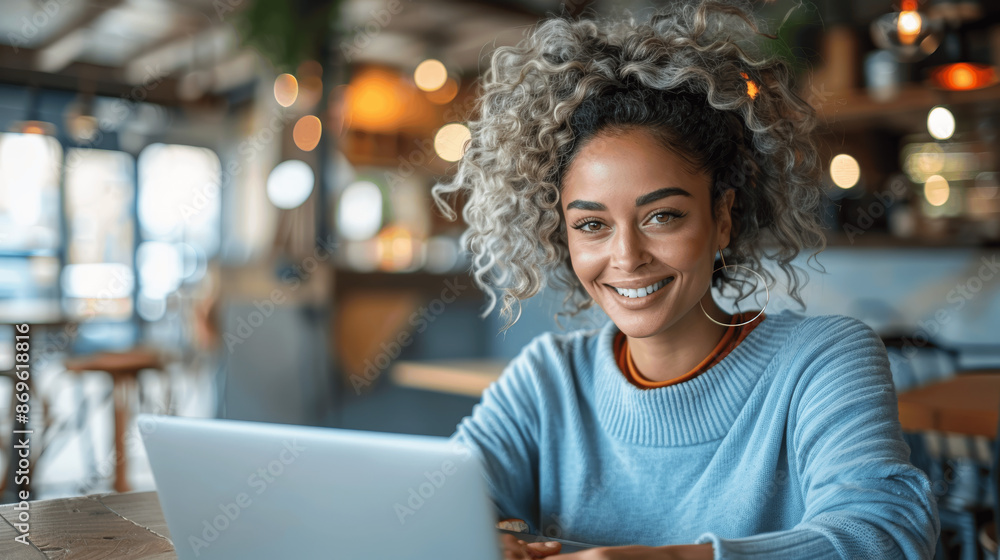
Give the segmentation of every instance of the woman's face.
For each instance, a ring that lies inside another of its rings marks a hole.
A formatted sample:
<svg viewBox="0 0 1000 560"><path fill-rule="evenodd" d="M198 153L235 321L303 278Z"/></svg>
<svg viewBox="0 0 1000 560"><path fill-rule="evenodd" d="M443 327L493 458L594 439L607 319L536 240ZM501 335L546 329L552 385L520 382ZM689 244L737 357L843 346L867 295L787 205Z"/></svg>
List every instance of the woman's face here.
<svg viewBox="0 0 1000 560"><path fill-rule="evenodd" d="M627 336L641 338L655 335L676 325L691 325L702 312L697 303L705 297L705 310L713 311L709 286L716 250L729 245L730 213L734 193L730 189L720 203L725 210L713 221L710 200L711 177L708 173L689 171L690 165L675 153L665 149L646 130L634 129L626 133L615 135L598 134L580 150L564 176L561 203L566 222L569 251L574 272L592 298ZM633 297L619 294L615 288L634 289ZM643 291L652 285L655 290L643 297Z"/></svg>

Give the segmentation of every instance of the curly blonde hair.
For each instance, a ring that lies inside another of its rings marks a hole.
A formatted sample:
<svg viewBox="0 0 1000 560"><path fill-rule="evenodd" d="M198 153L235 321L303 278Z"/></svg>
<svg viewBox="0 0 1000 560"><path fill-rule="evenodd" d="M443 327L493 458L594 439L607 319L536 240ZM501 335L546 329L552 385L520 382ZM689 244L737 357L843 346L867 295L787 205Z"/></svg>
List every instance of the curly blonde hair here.
<svg viewBox="0 0 1000 560"><path fill-rule="evenodd" d="M727 189L734 189L732 243L725 249L727 260L758 270L772 287L776 278L760 265L763 257L775 260L786 274L789 295L806 308L798 292L803 284L791 262L804 247L818 247L813 257L827 246L817 214L823 192L819 178L820 166L812 131L817 123L814 109L793 90L791 69L783 60L761 56L753 40L762 35L746 4L680 0L656 10L641 21L627 10L621 17L556 17L540 22L518 45L498 47L480 81L481 93L476 102L477 119L469 121L471 139L453 177L434 186L432 196L444 215L454 221L456 214L446 199L454 195L468 195L462 213L468 226L460 242L471 253L474 281L489 299L486 317L496 306L495 286L503 291L504 331L521 317L520 301L532 297L549 284L566 292L564 303L571 317L594 304L572 269L560 199L562 177L580 148L598 133L614 134L638 128L649 132L665 147L712 176L712 208ZM711 281L717 286L732 280L720 272ZM510 319L515 302L518 314ZM775 248L767 255L765 245Z"/></svg>

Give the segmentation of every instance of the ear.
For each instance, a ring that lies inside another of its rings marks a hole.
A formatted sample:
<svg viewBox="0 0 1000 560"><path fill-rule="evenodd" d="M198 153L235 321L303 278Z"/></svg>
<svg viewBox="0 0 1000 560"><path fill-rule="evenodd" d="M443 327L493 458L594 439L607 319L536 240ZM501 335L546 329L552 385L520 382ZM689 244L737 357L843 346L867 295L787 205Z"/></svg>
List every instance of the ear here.
<svg viewBox="0 0 1000 560"><path fill-rule="evenodd" d="M720 247L725 247L729 246L731 240L732 222L732 217L731 213L735 198L735 189L727 189L723 194L721 198L717 201L716 216L718 243Z"/></svg>

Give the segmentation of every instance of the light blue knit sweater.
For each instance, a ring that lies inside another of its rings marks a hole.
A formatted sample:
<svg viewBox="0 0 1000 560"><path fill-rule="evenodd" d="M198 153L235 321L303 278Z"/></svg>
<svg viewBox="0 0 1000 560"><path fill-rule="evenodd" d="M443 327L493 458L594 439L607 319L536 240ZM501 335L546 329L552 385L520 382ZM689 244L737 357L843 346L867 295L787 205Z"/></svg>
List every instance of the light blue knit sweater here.
<svg viewBox="0 0 1000 560"><path fill-rule="evenodd" d="M494 505L500 518L523 518L534 534L607 546L713 543L716 559L856 559L931 558L940 528L937 507L927 477L908 462L909 449L902 439L886 350L877 334L860 320L838 315L807 317L791 310L770 314L723 360L696 378L671 386L642 391L628 382L617 366L611 345L618 329L610 320L603 328L540 335L525 347L460 424L452 438L480 454Z"/></svg>

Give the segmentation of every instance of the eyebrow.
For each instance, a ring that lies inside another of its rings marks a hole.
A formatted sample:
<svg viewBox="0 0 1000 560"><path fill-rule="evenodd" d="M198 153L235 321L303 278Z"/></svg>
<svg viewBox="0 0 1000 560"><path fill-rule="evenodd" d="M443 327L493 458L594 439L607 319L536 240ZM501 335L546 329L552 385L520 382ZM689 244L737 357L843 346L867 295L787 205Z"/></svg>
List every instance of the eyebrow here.
<svg viewBox="0 0 1000 560"><path fill-rule="evenodd" d="M638 197L635 202L636 207L640 207L660 199L677 195L690 197L694 196L689 192L679 187L666 187L645 194ZM575 208L590 211L606 211L607 207L601 203L591 201L575 200L567 205L567 210Z"/></svg>

